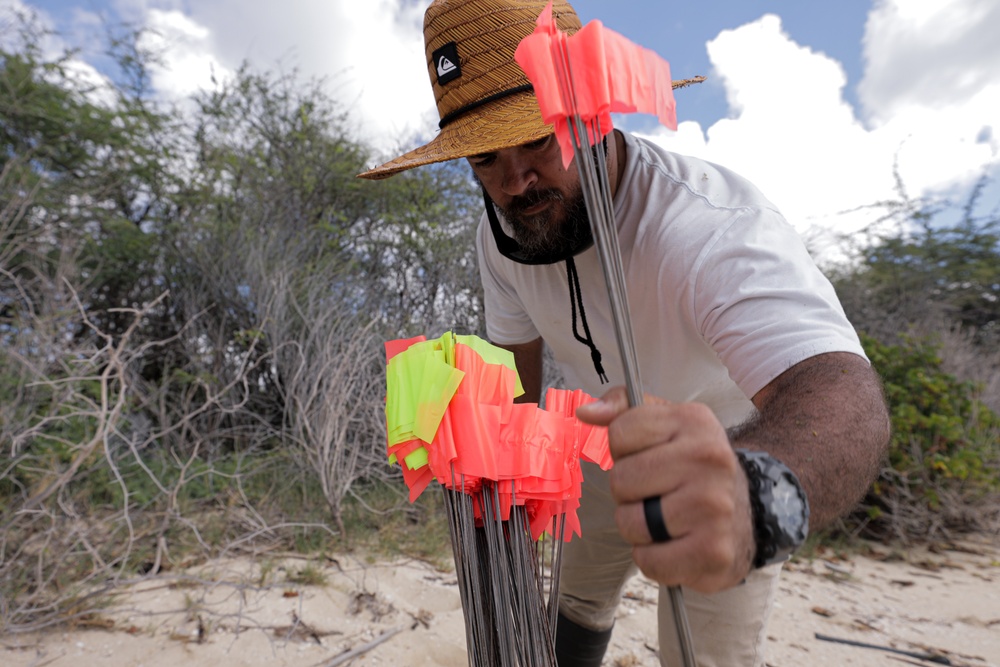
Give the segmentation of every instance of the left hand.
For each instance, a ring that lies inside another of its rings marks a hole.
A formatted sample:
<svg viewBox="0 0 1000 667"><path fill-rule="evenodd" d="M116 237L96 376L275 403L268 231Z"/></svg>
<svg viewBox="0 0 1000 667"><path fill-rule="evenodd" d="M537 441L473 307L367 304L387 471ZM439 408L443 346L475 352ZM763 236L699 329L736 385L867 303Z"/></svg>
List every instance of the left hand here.
<svg viewBox="0 0 1000 667"><path fill-rule="evenodd" d="M614 466L609 472L611 493L618 506L615 517L621 537L633 545L633 558L643 574L666 586L683 585L706 594L738 585L751 569L754 546L746 476L731 446L726 431L708 407L697 403L673 403L647 394L643 405L630 409L624 387L610 389L599 401L578 408L577 415L584 423L607 426ZM672 539L662 543L653 543L646 525L643 504L646 497L659 497L664 520Z"/></svg>

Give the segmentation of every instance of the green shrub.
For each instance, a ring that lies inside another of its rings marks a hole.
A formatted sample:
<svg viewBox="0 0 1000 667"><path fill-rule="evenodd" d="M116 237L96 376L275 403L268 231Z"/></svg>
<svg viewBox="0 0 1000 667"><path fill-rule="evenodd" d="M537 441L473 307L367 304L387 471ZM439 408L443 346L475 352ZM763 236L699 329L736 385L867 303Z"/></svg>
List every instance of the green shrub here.
<svg viewBox="0 0 1000 667"><path fill-rule="evenodd" d="M938 344L931 340L902 335L898 345L888 345L862 334L862 343L875 368L883 379L891 414L892 432L888 464L871 490L860 511L850 521L871 536L907 539L945 536L951 532L977 529L997 514L1000 502L1000 418L977 398L979 389L974 383L962 381L942 370Z"/></svg>

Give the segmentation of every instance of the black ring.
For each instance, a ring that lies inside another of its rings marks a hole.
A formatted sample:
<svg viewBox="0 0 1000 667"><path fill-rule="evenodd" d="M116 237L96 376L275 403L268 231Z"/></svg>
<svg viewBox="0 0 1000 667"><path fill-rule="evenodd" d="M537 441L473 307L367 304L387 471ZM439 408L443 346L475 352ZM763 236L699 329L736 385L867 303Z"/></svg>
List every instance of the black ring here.
<svg viewBox="0 0 1000 667"><path fill-rule="evenodd" d="M662 512L660 497L649 497L644 499L643 506L646 525L654 543L670 541L671 537L667 529Z"/></svg>

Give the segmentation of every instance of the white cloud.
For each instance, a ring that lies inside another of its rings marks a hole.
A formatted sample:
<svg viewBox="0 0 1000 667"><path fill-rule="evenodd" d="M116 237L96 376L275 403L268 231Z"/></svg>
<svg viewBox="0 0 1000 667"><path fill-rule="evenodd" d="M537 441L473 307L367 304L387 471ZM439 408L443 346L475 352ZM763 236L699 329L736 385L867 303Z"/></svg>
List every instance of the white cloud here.
<svg viewBox="0 0 1000 667"><path fill-rule="evenodd" d="M7 49L20 48L20 16L29 20L34 19L35 26L49 32L53 27L53 21L47 13L19 0L0 0L0 47ZM40 45L45 53L52 51L61 45L58 40L46 35Z"/></svg>
<svg viewBox="0 0 1000 667"><path fill-rule="evenodd" d="M949 0L945 2L925 0L878 0L869 15L863 45L866 68L865 78L859 86L859 94L866 112L875 125L883 124L914 107L941 109L962 105L991 89L995 92L1000 82L998 75L1000 68L1000 2L978 0ZM1000 117L999 106L993 106L994 116Z"/></svg>
<svg viewBox="0 0 1000 667"><path fill-rule="evenodd" d="M199 91L214 88L212 79L223 80L232 75L232 71L223 65L213 53L211 31L177 10L150 9L146 17L146 30L141 36L139 46L156 54L158 62L150 67L153 86L158 93L170 99L185 99Z"/></svg>
<svg viewBox="0 0 1000 667"><path fill-rule="evenodd" d="M28 20L30 26L37 31L30 39L37 39L36 46L45 60L62 62L63 70L68 80L75 83L93 103L111 106L116 102L113 88L107 78L78 54L64 59L71 47L55 32L55 23L50 15L46 12L19 0L0 0L0 47L17 50L24 46L20 42L21 38L19 25L21 16ZM80 13L79 18L85 22L89 22L90 18Z"/></svg>
<svg viewBox="0 0 1000 667"><path fill-rule="evenodd" d="M753 181L800 230L823 223L828 215L872 203L892 187L892 152L870 150L870 136L842 96L847 77L838 62L793 42L781 28L780 18L765 14L761 19L733 30L724 31L707 45L715 76L724 85L733 115L708 127L703 141L699 142L700 127L695 123L684 123L675 137L662 130L655 138L672 150L700 156L735 170ZM678 103L684 104L681 90Z"/></svg>
<svg viewBox="0 0 1000 667"><path fill-rule="evenodd" d="M213 87L211 79L223 80L247 60L255 70L297 70L303 77L326 79L331 95L345 106L363 139L383 151L390 152L417 134L428 135L436 129L437 116L425 66L418 54L423 53L422 17L431 0L327 0L320 2L289 0L283 3L240 0L199 0L196 4L179 0L109 0L116 13L125 20L148 30L140 44L160 54L163 64L151 68L153 87L165 98L182 99L199 90ZM76 10L66 29L73 30L93 21L94 15ZM0 6L23 7L30 5L18 0L0 0Z"/></svg>
<svg viewBox="0 0 1000 667"><path fill-rule="evenodd" d="M865 39L867 70L858 91L869 121L867 126L842 96L847 80L838 62L794 43L782 29L779 18L769 14L754 22L720 34L707 45L716 78L724 84L732 115L702 132L697 123L683 123L677 133L657 132L655 138L673 151L697 155L735 169L757 184L802 232L819 227L849 233L873 219L870 212L846 216L836 214L895 197L894 167L913 196L968 182L983 172L984 165L997 164L1000 111L1000 59L976 60L985 53L980 25L964 20L945 21L936 8L939 3L898 0L884 0L871 13ZM970 54L922 60L911 72L907 62L911 49L939 24L945 27L949 38L935 37L959 52L968 41ZM953 71L963 63L969 76L949 83L949 93L923 85ZM892 81L895 71L905 82Z"/></svg>
<svg viewBox="0 0 1000 667"><path fill-rule="evenodd" d="M27 6L20 0L0 0L0 12L23 12L27 10Z"/></svg>
<svg viewBox="0 0 1000 667"><path fill-rule="evenodd" d="M413 57L423 51L422 24L424 11L430 0L335 0L323 2L256 2L250 5L244 0L201 0L192 4L189 17L209 33L204 42L219 63L233 70L246 59L259 69L297 69L303 76L327 79L333 95L348 108L364 138L387 150L404 136L427 128L434 105L425 67L420 57Z"/></svg>
<svg viewBox="0 0 1000 667"><path fill-rule="evenodd" d="M344 105L362 138L381 150L390 151L415 134L431 132L436 123L434 102L423 63L415 55L423 52L422 24L424 11L431 0L287 0L281 3L254 0L107 0L121 18L149 30L142 45L162 55L163 65L152 68L154 88L166 98L184 98L199 90L213 88L212 75L221 82L246 61L257 71L298 72L302 77L326 80L331 96Z"/></svg>
<svg viewBox="0 0 1000 667"><path fill-rule="evenodd" d="M874 131L900 147L900 171L907 183L917 190L941 189L975 177L987 163L996 163L1000 157L1000 51L1000 3L975 0L951 0L946 4L925 0L880 0L869 16L864 40L865 76L858 89L861 102Z"/></svg>

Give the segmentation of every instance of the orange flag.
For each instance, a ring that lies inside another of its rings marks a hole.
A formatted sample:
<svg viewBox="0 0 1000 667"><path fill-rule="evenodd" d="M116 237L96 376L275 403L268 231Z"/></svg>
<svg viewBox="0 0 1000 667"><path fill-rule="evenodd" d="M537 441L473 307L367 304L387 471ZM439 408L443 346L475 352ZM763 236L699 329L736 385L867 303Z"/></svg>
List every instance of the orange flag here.
<svg viewBox="0 0 1000 667"><path fill-rule="evenodd" d="M564 167L568 167L573 158L573 134L570 127L571 117L579 115L586 129L589 144L595 144L612 130L611 112L655 114L662 124L672 130L677 130L676 110L669 63L654 52L634 43L595 20L590 22L574 35L569 36L559 31L552 16L552 7L550 2L538 17L534 32L522 40L515 53L515 58L533 85L543 119L555 127L555 133L562 152Z"/></svg>
<svg viewBox="0 0 1000 667"><path fill-rule="evenodd" d="M594 399L582 391L548 390L546 411L535 404L513 404L514 396L523 392L511 359L486 342L471 336L455 337L449 333L434 341L418 337L385 344L387 364L386 418L389 462L400 463L411 503L435 480L448 488L475 496L488 481L495 496L497 518L508 520L512 505L525 506L534 539L551 528L554 518L566 516L565 540L581 533L576 515L582 483L581 458L599 463L603 468L611 465L606 429L587 426L575 418L575 408ZM481 518L482 509L474 499L475 518Z"/></svg>

